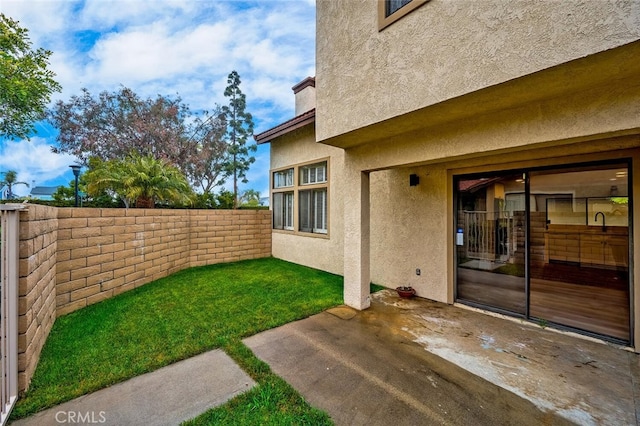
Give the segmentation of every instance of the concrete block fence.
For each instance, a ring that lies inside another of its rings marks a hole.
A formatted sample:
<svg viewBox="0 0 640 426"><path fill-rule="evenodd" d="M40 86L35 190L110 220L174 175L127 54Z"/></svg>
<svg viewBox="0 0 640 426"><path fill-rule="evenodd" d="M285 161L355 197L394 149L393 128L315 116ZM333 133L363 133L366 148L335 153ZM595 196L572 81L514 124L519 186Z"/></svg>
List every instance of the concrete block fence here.
<svg viewBox="0 0 640 426"><path fill-rule="evenodd" d="M31 204L20 216L18 352L19 390L25 390L35 370L41 350L56 317L106 299L189 267L271 256L271 216L268 210L192 210L134 209L58 208Z"/></svg>

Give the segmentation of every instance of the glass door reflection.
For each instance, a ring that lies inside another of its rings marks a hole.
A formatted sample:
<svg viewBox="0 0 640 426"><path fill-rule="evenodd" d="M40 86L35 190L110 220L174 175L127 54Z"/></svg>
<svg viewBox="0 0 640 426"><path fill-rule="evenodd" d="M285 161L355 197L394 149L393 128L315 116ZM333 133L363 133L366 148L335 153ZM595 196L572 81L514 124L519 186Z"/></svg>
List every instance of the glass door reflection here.
<svg viewBox="0 0 640 426"><path fill-rule="evenodd" d="M490 307L494 309L522 315L526 315L525 258L526 212L524 176L520 174L502 176L498 175L473 179L460 179L457 184L457 298L468 303Z"/></svg>
<svg viewBox="0 0 640 426"><path fill-rule="evenodd" d="M532 172L530 180L531 205L530 210L530 317L626 341L630 338L629 243L629 198L628 169L626 164L577 168Z"/></svg>

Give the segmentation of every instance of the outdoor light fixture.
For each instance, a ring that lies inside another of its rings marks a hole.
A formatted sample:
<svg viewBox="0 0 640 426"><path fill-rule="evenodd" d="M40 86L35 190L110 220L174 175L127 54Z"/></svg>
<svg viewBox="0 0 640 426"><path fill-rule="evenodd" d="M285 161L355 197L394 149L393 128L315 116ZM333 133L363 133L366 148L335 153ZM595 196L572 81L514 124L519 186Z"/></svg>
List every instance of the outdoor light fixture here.
<svg viewBox="0 0 640 426"><path fill-rule="evenodd" d="M78 207L79 203L78 181L78 179L80 174L81 166L79 165L73 164L75 165L68 166L72 169L75 179L75 207Z"/></svg>
<svg viewBox="0 0 640 426"><path fill-rule="evenodd" d="M419 183L419 176L416 174L410 174L409 179L410 177L410 183L409 181L410 186L417 186Z"/></svg>

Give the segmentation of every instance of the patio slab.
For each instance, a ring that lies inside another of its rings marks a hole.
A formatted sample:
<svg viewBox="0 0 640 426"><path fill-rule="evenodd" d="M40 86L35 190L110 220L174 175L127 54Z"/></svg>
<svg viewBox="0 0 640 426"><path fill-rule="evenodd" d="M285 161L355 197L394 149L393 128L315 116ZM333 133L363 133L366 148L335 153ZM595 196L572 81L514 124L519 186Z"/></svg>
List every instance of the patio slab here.
<svg viewBox="0 0 640 426"><path fill-rule="evenodd" d="M412 300L400 299L392 291L386 290L373 295L371 309L345 316L344 307L335 316L328 312L247 338L244 342L277 373L298 390L311 404L328 412L337 425L372 424L533 424L635 425L637 421L640 375L640 363L638 355L614 346L538 327L529 323L502 319L470 310L417 298Z"/></svg>
<svg viewBox="0 0 640 426"><path fill-rule="evenodd" d="M209 409L222 404L233 397L252 388L256 384L232 359L221 350L213 350L123 382L81 397L23 419L10 423L16 426L43 426L67 424L136 425L177 425L186 420L196 417Z"/></svg>

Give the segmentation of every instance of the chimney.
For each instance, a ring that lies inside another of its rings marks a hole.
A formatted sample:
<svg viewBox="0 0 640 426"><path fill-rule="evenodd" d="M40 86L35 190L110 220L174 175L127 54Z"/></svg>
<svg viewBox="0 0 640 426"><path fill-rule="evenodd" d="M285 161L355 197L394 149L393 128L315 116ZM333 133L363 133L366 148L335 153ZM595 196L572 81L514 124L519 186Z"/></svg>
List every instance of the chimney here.
<svg viewBox="0 0 640 426"><path fill-rule="evenodd" d="M304 80L292 87L292 89L295 95L295 115L298 116L315 108L316 101L315 90L315 77L308 77Z"/></svg>

